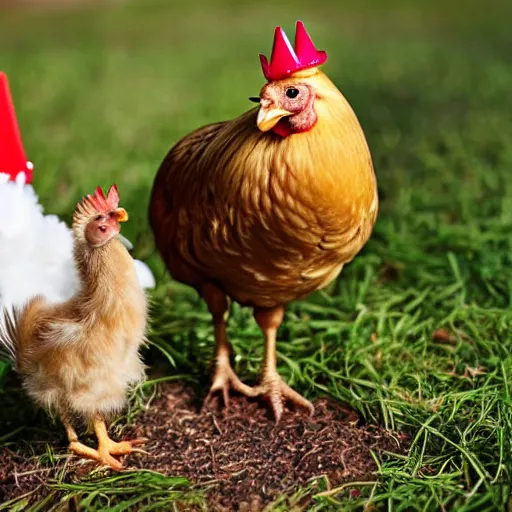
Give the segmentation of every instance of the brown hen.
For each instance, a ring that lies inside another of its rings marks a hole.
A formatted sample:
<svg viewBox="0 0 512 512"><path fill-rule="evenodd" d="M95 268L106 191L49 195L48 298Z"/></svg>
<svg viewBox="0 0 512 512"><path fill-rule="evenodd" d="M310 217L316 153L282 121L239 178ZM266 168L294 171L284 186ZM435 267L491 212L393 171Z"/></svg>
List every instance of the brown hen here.
<svg viewBox="0 0 512 512"><path fill-rule="evenodd" d="M376 182L369 150L362 129L351 107L336 87L318 67L326 58L326 54L315 49L301 22L297 22L295 52L280 27L276 29L271 62L261 56L263 71L268 81L256 99L261 105L231 121L208 125L184 137L170 150L155 178L150 207L150 220L157 246L173 278L194 287L205 300L213 317L216 343L216 367L210 394L221 390L227 403L229 387L248 396L263 396L270 401L277 421L283 412L283 400L288 399L313 411L313 405L284 383L276 370L276 335L283 318L285 305L324 287L336 278L345 264L352 260L369 238L377 216L378 204ZM252 388L241 382L230 366L226 326L229 298L254 309L254 316L265 337L265 352L260 384Z"/></svg>

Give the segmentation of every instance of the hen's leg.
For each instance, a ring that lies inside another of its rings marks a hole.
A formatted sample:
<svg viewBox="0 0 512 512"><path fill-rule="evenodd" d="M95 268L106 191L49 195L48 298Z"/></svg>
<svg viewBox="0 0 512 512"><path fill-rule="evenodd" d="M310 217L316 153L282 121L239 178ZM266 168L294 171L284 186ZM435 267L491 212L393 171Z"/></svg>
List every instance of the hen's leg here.
<svg viewBox="0 0 512 512"><path fill-rule="evenodd" d="M241 382L233 370L230 364L230 352L231 348L226 333L226 328L229 304L226 294L212 284L207 284L202 289L201 294L207 305L212 316L214 328L214 333L216 345L215 366L215 370L211 388L205 401L205 405L212 400L212 395L221 390L225 406L229 405L229 390L230 388L247 396L255 396L252 388Z"/></svg>
<svg viewBox="0 0 512 512"><path fill-rule="evenodd" d="M276 351L276 339L278 329L282 322L284 314L284 308L280 306L275 308L265 309L255 309L254 314L255 319L265 336L265 352L261 375L261 383L252 390L258 395L262 395L270 401L277 423L280 419L284 410L283 401L288 400L309 410L310 414L313 414L314 408L311 402L307 400L287 385L282 379L277 372Z"/></svg>

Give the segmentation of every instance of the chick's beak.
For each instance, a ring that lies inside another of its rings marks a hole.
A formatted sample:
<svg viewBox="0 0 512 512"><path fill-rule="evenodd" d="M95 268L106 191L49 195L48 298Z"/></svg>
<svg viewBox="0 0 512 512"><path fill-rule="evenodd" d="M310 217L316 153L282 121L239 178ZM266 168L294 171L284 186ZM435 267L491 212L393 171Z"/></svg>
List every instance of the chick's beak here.
<svg viewBox="0 0 512 512"><path fill-rule="evenodd" d="M269 101L261 100L261 104L260 108L258 112L257 121L257 126L260 131L265 132L270 130L284 117L292 115L292 113L284 109L277 107L273 106Z"/></svg>
<svg viewBox="0 0 512 512"><path fill-rule="evenodd" d="M114 218L120 223L128 221L129 217L127 211L123 208L118 208L114 210L113 215L114 213Z"/></svg>

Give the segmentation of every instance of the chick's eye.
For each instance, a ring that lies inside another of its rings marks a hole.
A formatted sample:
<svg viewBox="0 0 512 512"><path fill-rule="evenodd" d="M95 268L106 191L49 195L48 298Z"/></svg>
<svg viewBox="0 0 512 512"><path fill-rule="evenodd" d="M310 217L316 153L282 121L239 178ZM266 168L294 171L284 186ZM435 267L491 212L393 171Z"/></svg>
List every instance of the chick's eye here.
<svg viewBox="0 0 512 512"><path fill-rule="evenodd" d="M286 95L287 97L292 99L297 97L298 96L300 91L296 88L291 87L286 90Z"/></svg>
<svg viewBox="0 0 512 512"><path fill-rule="evenodd" d="M103 216L102 218L102 215L97 215L95 219L95 221L99 221L102 220Z"/></svg>

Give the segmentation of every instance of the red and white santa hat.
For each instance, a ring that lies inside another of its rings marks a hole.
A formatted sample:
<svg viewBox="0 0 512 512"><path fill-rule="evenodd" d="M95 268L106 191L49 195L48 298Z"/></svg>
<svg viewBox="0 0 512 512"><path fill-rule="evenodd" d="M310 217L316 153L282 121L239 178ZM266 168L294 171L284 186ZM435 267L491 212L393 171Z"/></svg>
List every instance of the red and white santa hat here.
<svg viewBox="0 0 512 512"><path fill-rule="evenodd" d="M8 175L10 180L16 181L21 172L25 174L25 183L31 183L33 176L33 164L27 160L23 146L14 108L10 92L6 74L0 71L0 174L4 173Z"/></svg>

